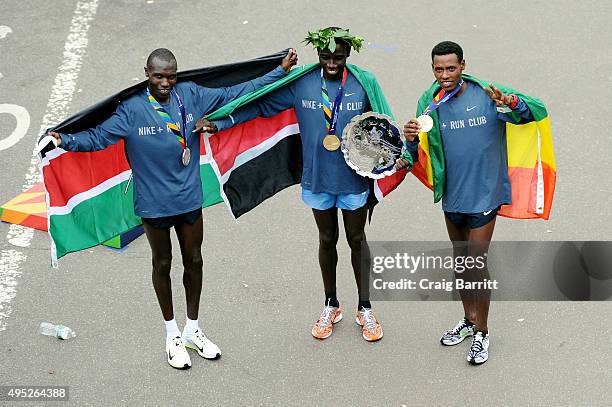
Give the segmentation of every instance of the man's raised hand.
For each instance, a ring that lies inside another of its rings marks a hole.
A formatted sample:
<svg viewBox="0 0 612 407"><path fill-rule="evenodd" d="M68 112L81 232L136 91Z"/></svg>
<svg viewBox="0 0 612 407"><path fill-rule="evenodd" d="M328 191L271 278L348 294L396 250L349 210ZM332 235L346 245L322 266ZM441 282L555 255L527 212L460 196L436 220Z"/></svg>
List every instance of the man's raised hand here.
<svg viewBox="0 0 612 407"><path fill-rule="evenodd" d="M297 52L294 48L290 48L287 54L283 59L281 63L281 66L285 71L287 74L291 69L291 68L297 64L298 58Z"/></svg>
<svg viewBox="0 0 612 407"><path fill-rule="evenodd" d="M483 89L495 103L497 107L508 106L513 102L513 98L509 95L506 95L496 88L493 84L489 83L489 88L483 86Z"/></svg>

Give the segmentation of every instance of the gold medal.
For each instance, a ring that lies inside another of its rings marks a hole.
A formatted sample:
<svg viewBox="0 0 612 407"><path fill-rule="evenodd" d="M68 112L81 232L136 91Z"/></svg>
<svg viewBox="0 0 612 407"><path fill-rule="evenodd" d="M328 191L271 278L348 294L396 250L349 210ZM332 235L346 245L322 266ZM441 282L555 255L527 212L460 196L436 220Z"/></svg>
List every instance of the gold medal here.
<svg viewBox="0 0 612 407"><path fill-rule="evenodd" d="M335 135L328 135L323 138L323 145L325 149L329 151L333 151L337 150L340 146L340 139Z"/></svg>

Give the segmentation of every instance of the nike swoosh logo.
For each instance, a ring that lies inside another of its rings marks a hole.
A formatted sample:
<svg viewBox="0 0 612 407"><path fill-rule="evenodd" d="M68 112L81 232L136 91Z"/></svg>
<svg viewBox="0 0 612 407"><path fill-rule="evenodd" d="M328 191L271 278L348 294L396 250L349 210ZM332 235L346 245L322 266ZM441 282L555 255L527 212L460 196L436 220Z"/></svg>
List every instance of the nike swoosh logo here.
<svg viewBox="0 0 612 407"><path fill-rule="evenodd" d="M492 210L490 210L482 213L484 214L482 215L486 216L492 212Z"/></svg>
<svg viewBox="0 0 612 407"><path fill-rule="evenodd" d="M355 94L356 93L345 93L345 97L349 97Z"/></svg>
<svg viewBox="0 0 612 407"><path fill-rule="evenodd" d="M173 360L173 356L171 354L169 350L168 352L168 356L169 360Z"/></svg>
<svg viewBox="0 0 612 407"><path fill-rule="evenodd" d="M470 108L466 108L466 111L469 112L477 107L478 106L474 106Z"/></svg>

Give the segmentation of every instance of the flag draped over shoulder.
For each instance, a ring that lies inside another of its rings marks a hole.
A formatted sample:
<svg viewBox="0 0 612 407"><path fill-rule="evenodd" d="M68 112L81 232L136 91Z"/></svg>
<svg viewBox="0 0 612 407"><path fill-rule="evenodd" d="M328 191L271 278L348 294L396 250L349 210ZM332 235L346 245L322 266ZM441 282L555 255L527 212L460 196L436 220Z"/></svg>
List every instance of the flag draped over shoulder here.
<svg viewBox="0 0 612 407"><path fill-rule="evenodd" d="M217 165L219 178L222 186L222 194L235 218L240 216L285 187L299 183L301 179L302 159L298 122L293 108L268 118L261 117L210 136L206 141L212 152L213 162ZM216 120L228 116L237 109L262 97L298 79L320 65L310 64L292 70L286 77L242 97L208 115L208 120ZM393 118L392 112L376 79L371 73L349 63L347 67L362 86L368 96L372 111L385 114ZM406 176L410 166L387 177L371 182L371 204L379 201L397 187Z"/></svg>
<svg viewBox="0 0 612 407"><path fill-rule="evenodd" d="M89 248L127 231L141 223L141 219L134 214L132 187L125 192L131 169L125 155L123 140L103 150L94 152L67 152L58 148L47 153L41 161L48 211L49 232L52 243L52 259L55 266L57 259L68 253ZM178 77L180 81L192 81L200 85L210 87L230 86L262 76L279 65L286 52L282 52L248 61L179 72ZM147 83L143 81L110 97L95 105L65 120L50 130L69 134L85 130L102 123L112 115L120 102L144 89ZM215 170L211 164L211 150L206 150L202 142L200 154L200 168L203 190L204 206L209 206L222 201L219 184Z"/></svg>
<svg viewBox="0 0 612 407"><path fill-rule="evenodd" d="M59 148L46 153L41 162L47 199L53 262L68 253L95 246L140 224L142 220L134 214L132 188L126 188L131 172L122 141L96 152L67 152ZM297 120L294 109L288 109L272 117L260 117L202 139L200 155L200 169L203 191L204 207L225 201L235 218L239 217L284 188L301 182L302 171L302 148ZM192 81L202 86L213 87L229 86L259 77L279 65L287 51L283 51L276 54L244 62L180 72L178 76L180 81ZM111 116L119 102L146 88L146 81L129 88L66 120L51 130L69 134L79 132L98 125ZM208 115L211 120L228 116L236 109L297 79L318 65L295 68L283 79L243 96ZM393 116L375 77L358 67L348 66L364 88L374 111ZM397 187L406 174L404 170L372 184L373 195L379 200Z"/></svg>
<svg viewBox="0 0 612 407"><path fill-rule="evenodd" d="M556 179L556 169L549 116L545 106L542 101L506 86L493 84L505 94L514 93L526 103L534 118L534 122L517 124L506 123L506 130L508 154L508 167L512 196L512 204L502 206L498 214L506 217L524 219L536 218L549 219L554 194ZM434 111L430 115L434 121L434 126L430 133L419 133L419 161L414 166L412 172L420 181L433 190L435 203L441 199L445 188L445 162L438 117L438 112ZM430 88L422 94L417 107L417 117L422 113L440 89L439 83L434 82ZM463 73L464 80L473 82L485 88L489 83ZM517 121L521 118L517 116Z"/></svg>

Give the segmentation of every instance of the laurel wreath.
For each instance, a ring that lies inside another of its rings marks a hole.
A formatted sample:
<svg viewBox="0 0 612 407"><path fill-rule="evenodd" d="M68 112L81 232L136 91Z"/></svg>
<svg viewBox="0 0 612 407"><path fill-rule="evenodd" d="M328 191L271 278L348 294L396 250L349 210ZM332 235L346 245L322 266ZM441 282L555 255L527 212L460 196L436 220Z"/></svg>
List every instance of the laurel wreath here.
<svg viewBox="0 0 612 407"><path fill-rule="evenodd" d="M307 44L311 44L316 48L322 50L329 49L332 53L335 52L336 46L335 39L340 39L348 43L356 52L360 51L364 39L358 36L354 36L350 34L348 29L334 28L329 27L313 32L309 31L303 42Z"/></svg>

